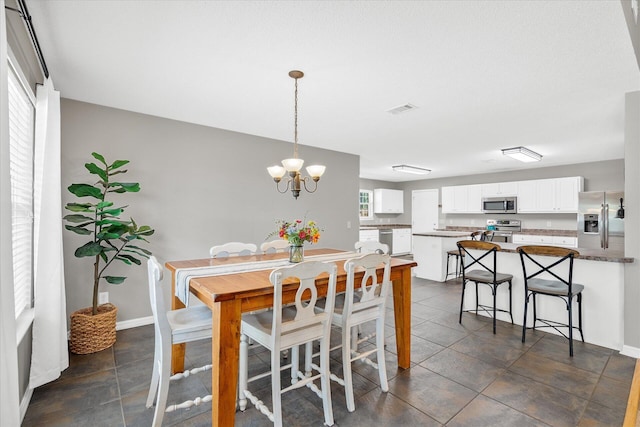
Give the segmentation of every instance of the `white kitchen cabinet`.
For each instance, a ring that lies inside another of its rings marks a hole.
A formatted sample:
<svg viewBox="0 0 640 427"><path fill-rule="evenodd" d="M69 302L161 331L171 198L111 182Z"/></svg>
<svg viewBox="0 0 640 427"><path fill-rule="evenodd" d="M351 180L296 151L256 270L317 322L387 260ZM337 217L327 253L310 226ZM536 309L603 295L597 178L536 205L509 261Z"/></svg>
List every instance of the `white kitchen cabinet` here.
<svg viewBox="0 0 640 427"><path fill-rule="evenodd" d="M378 242L379 240L379 230L375 229L360 229L359 232L359 241L371 241Z"/></svg>
<svg viewBox="0 0 640 427"><path fill-rule="evenodd" d="M404 192L402 190L386 189L374 189L374 197L373 201L374 205L374 213L381 214L399 214L403 213L403 196Z"/></svg>
<svg viewBox="0 0 640 427"><path fill-rule="evenodd" d="M502 182L496 183L482 184L482 197L491 197L510 196L514 196L518 195L518 182Z"/></svg>
<svg viewBox="0 0 640 427"><path fill-rule="evenodd" d="M553 236L549 235L535 235L515 234L512 239L512 243L520 245L553 245Z"/></svg>
<svg viewBox="0 0 640 427"><path fill-rule="evenodd" d="M393 235L392 246L393 255L406 254L411 253L412 247L411 243L412 233L411 228L394 228L392 231Z"/></svg>
<svg viewBox="0 0 640 427"><path fill-rule="evenodd" d="M518 213L575 213L578 209L578 194L583 188L583 177L568 177L563 178L523 181L518 183Z"/></svg>
<svg viewBox="0 0 640 427"><path fill-rule="evenodd" d="M575 248L577 247L577 237L559 236L553 236L553 245L556 246Z"/></svg>
<svg viewBox="0 0 640 427"><path fill-rule="evenodd" d="M460 186L442 187L442 213L482 213L481 206L481 200L482 196L481 189L481 185L477 184L478 185L468 185Z"/></svg>

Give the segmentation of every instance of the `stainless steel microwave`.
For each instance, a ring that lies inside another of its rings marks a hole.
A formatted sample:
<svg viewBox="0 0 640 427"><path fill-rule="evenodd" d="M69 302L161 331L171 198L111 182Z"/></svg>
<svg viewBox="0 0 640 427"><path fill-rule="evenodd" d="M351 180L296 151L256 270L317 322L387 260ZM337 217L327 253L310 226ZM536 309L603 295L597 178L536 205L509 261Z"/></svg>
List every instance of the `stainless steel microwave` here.
<svg viewBox="0 0 640 427"><path fill-rule="evenodd" d="M513 214L517 213L517 197L489 197L482 199L482 210L484 213L497 214Z"/></svg>

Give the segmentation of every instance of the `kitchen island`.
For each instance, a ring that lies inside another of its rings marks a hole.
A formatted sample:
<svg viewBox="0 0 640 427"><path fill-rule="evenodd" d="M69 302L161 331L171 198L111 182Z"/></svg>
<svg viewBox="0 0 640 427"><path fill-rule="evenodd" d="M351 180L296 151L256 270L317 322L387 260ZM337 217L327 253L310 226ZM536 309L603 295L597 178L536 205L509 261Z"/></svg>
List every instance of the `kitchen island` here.
<svg viewBox="0 0 640 427"><path fill-rule="evenodd" d="M585 286L583 293L583 328L585 341L594 344L621 351L623 345L624 287L624 265L636 260L624 257L623 253L581 248L576 248L580 255L574 262L574 282ZM462 238L466 238L468 232L458 237L449 235L450 232L433 232L429 233L414 234L414 260L419 264L415 271L418 277L431 276L436 278L430 280L444 281L444 273L431 274L424 270L443 268L446 262L446 251L456 247L456 242ZM521 261L516 249L520 245L505 243L500 243L502 250L497 256L498 272L513 274L513 316L515 324L522 325L524 313L524 282ZM540 298L537 308L539 317L566 323L567 319L566 305L558 298ZM508 307L508 292L506 287L498 288L497 301L498 307ZM491 302L491 292L489 286L480 286L479 294L480 302L486 304ZM469 285L466 291L468 295L465 299L465 309L473 308L475 287ZM498 313L498 320L510 321L505 313ZM529 313L528 326L532 325L532 313ZM545 332L558 333L552 329L544 328ZM575 317L577 325L577 310L574 310ZM435 248L439 246L443 249L439 252ZM421 276L417 271L422 266Z"/></svg>

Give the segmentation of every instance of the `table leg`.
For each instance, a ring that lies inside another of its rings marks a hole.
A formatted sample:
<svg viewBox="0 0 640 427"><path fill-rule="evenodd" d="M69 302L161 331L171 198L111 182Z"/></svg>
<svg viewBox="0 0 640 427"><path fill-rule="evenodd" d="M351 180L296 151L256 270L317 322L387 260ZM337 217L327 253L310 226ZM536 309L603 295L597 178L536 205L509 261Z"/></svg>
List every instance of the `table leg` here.
<svg viewBox="0 0 640 427"><path fill-rule="evenodd" d="M398 366L402 368L410 368L411 344L410 340L411 334L411 269L403 269L401 279L393 281L394 311L396 334L396 340L398 360Z"/></svg>
<svg viewBox="0 0 640 427"><path fill-rule="evenodd" d="M186 347L186 343L181 344L176 344L172 346L171 365L171 372L172 374L184 372L184 362ZM182 308L186 308L184 304L180 299L175 296L175 272L172 273L171 292L172 297L171 300L171 309L174 310Z"/></svg>
<svg viewBox="0 0 640 427"><path fill-rule="evenodd" d="M234 425L237 390L238 369L241 311L241 301L236 299L215 303L212 312L213 317L212 326L212 426L225 427Z"/></svg>

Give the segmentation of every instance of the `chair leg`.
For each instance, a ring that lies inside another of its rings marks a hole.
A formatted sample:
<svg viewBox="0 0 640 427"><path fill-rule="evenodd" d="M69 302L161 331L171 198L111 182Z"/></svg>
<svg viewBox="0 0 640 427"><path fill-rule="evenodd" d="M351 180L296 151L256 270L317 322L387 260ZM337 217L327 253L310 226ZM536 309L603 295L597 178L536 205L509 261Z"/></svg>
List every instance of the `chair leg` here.
<svg viewBox="0 0 640 427"><path fill-rule="evenodd" d="M155 427L160 427L164 416L168 394L170 371L171 370L170 345L161 357L158 393L152 426Z"/></svg>
<svg viewBox="0 0 640 427"><path fill-rule="evenodd" d="M537 317L536 302L536 298L537 294L534 292L532 292L531 297L532 295L533 309L533 323L532 330L535 330Z"/></svg>
<svg viewBox="0 0 640 427"><path fill-rule="evenodd" d="M307 342L305 345L305 376L309 378L312 374L312 369L311 364L312 366L313 350L313 342Z"/></svg>
<svg viewBox="0 0 640 427"><path fill-rule="evenodd" d="M325 424L328 426L333 426L334 422L331 399L330 378L329 349L330 351L330 335L328 334L321 340L320 347L321 345L320 354L320 372L322 392L323 408L324 412Z"/></svg>
<svg viewBox="0 0 640 427"><path fill-rule="evenodd" d="M298 382L299 378L298 379L299 363L299 346L295 346L290 349L291 357L291 384L294 384Z"/></svg>
<svg viewBox="0 0 640 427"><path fill-rule="evenodd" d="M525 288L525 296L524 315L523 320L522 339L522 343L525 343L526 332L527 318L527 313L529 297L527 290Z"/></svg>
<svg viewBox="0 0 640 427"><path fill-rule="evenodd" d="M464 298L466 286L466 282L464 279L462 285L461 302L460 307L459 322L461 325L462 321L462 317L464 305Z"/></svg>
<svg viewBox="0 0 640 427"><path fill-rule="evenodd" d="M581 337L582 342L584 342L584 340L582 328L582 293L579 293L577 296L578 307L579 317L578 322L579 320L579 330Z"/></svg>
<svg viewBox="0 0 640 427"><path fill-rule="evenodd" d="M377 356L377 361L379 373L381 388L383 392L388 392L389 388L387 379L386 366L384 344L384 325L383 318L379 317L376 321L376 334Z"/></svg>
<svg viewBox="0 0 640 427"><path fill-rule="evenodd" d="M569 322L568 323L569 328L568 335L569 343L570 357L573 357L573 329L572 308L572 296L570 295L569 294L567 302L568 318Z"/></svg>
<svg viewBox="0 0 640 427"><path fill-rule="evenodd" d="M280 351L278 347L271 350L271 371L272 393L272 412L274 419L274 427L282 427L281 389L280 372Z"/></svg>
<svg viewBox="0 0 640 427"><path fill-rule="evenodd" d="M479 289L478 282L475 282L475 294L476 309L475 311L477 316L479 309L479 296L478 291Z"/></svg>
<svg viewBox="0 0 640 427"><path fill-rule="evenodd" d="M354 397L352 376L351 359L351 346L352 342L351 338L352 330L356 328L346 324L343 326L342 345L343 380L344 381L346 404L349 412L353 412L355 409L355 401ZM324 384L323 389L324 391Z"/></svg>
<svg viewBox="0 0 640 427"><path fill-rule="evenodd" d="M445 277L445 281L446 281L449 275L448 270L449 272L450 256L452 255L448 254L447 253L446 270ZM456 269L457 267L457 262L456 264Z"/></svg>
<svg viewBox="0 0 640 427"><path fill-rule="evenodd" d="M496 325L497 319L496 321L497 310L496 306L497 292L497 285L493 283L492 287L493 305L493 333L495 336L496 332Z"/></svg>
<svg viewBox="0 0 640 427"><path fill-rule="evenodd" d="M514 322L512 312L512 281L509 281L509 314L511 319L511 323L514 324Z"/></svg>
<svg viewBox="0 0 640 427"><path fill-rule="evenodd" d="M154 359L153 372L146 404L146 407L149 408L153 405L153 401L155 400L156 394L158 390L159 376L159 361L156 354L156 356Z"/></svg>
<svg viewBox="0 0 640 427"><path fill-rule="evenodd" d="M239 368L238 391L238 406L241 411L245 411L247 404L247 399L244 391L247 390L248 384L248 340L247 335L241 334L240 338L239 359Z"/></svg>

